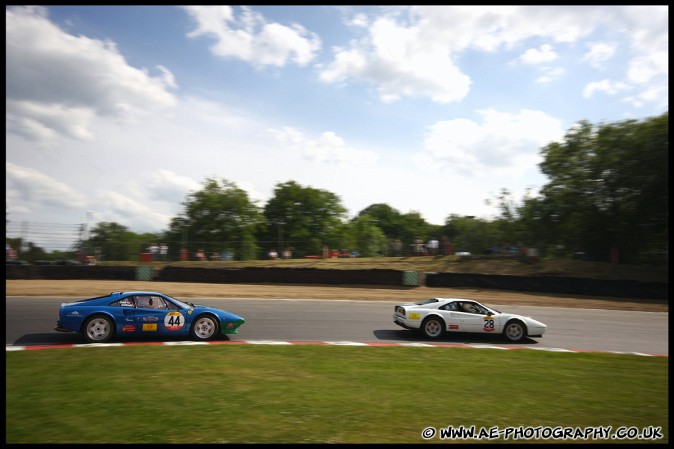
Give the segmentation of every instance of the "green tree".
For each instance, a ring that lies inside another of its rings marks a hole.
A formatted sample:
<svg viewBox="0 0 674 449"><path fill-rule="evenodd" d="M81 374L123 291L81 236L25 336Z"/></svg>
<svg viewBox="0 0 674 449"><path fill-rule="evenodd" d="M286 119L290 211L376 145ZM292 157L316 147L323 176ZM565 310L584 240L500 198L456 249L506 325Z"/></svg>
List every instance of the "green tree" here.
<svg viewBox="0 0 674 449"><path fill-rule="evenodd" d="M409 234L405 230L402 215L399 211L386 204L380 203L373 204L360 211L356 217L359 217L367 215L370 221L375 222L377 226L389 240L403 238L404 234Z"/></svg>
<svg viewBox="0 0 674 449"><path fill-rule="evenodd" d="M352 244L347 246L351 249L359 251L362 257L376 257L385 254L387 250L387 239L384 233L378 226L378 222L367 214L360 214L350 221L349 226L351 232L352 240Z"/></svg>
<svg viewBox="0 0 674 449"><path fill-rule="evenodd" d="M99 254L103 260L123 261L128 260L137 260L139 252L144 252L146 247L152 240L158 238L154 234L142 236L132 232L125 226L115 222L100 222L91 231L89 239L82 242L80 250L90 255Z"/></svg>
<svg viewBox="0 0 674 449"><path fill-rule="evenodd" d="M324 246L331 248L341 248L344 243L346 211L337 195L328 191L302 186L294 181L276 184L273 197L264 206L263 214L266 220L266 226L259 234L261 244L266 245L267 249L274 248L280 253L286 247L290 247L294 255L300 257L307 255L321 255Z"/></svg>
<svg viewBox="0 0 674 449"><path fill-rule="evenodd" d="M419 212L413 211L401 215L401 235L400 239L402 242L404 247L403 251L409 254L411 246L416 240L421 240L425 246L430 236L440 239L441 227L427 223L420 214Z"/></svg>
<svg viewBox="0 0 674 449"><path fill-rule="evenodd" d="M232 251L235 259L240 260L254 259L258 250L255 237L258 228L261 224L262 217L258 206L248 198L248 194L233 183L226 180L219 181L208 177L203 183L203 189L190 193L183 205L185 209L182 215L172 218L167 235L170 239L184 241L184 236L189 236L186 249L192 254L199 249L203 249L206 253L228 251Z"/></svg>
<svg viewBox="0 0 674 449"><path fill-rule="evenodd" d="M552 143L541 150L544 158L540 168L551 180L542 190L543 199L539 217L545 224L554 225L554 232L566 246L587 252L594 259L605 260L612 254L620 254L620 262L637 263L647 252L661 250L667 245L668 217L668 112L660 116L639 121L630 120L594 126L586 121L582 121L565 135L564 141Z"/></svg>

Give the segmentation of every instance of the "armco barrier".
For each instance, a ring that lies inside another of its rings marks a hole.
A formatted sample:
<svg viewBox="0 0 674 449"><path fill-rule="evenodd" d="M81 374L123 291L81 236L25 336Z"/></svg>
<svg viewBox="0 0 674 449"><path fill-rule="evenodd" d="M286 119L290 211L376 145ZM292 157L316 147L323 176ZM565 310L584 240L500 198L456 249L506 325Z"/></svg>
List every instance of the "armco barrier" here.
<svg viewBox="0 0 674 449"><path fill-rule="evenodd" d="M653 283L627 280L607 280L545 276L517 276L462 273L426 273L426 287L472 287L490 289L566 294L628 298L659 299L668 299L668 284L652 282Z"/></svg>

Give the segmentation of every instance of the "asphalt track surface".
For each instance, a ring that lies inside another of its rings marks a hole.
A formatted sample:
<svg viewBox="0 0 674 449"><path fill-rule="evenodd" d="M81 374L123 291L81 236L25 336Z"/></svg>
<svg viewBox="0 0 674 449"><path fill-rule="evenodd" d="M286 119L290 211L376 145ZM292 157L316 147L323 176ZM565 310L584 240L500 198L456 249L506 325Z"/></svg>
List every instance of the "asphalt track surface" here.
<svg viewBox="0 0 674 449"><path fill-rule="evenodd" d="M219 298L195 299L189 301L223 309L244 317L246 321L237 335L221 336L220 341L255 343L291 342L295 343L326 342L337 344L359 343L372 344L443 344L510 349L529 349L629 353L659 356L668 356L668 312L650 312L508 305L488 304L502 311L530 316L549 325L546 334L541 338L533 338L514 344L494 335L449 334L435 342L430 342L415 332L403 329L392 322L392 315L395 302L381 301L291 299ZM78 334L54 332L60 304L74 298L42 297L6 297L6 350L35 346L79 345L85 343ZM171 337L155 338L151 341L172 342ZM123 337L115 342L127 342Z"/></svg>

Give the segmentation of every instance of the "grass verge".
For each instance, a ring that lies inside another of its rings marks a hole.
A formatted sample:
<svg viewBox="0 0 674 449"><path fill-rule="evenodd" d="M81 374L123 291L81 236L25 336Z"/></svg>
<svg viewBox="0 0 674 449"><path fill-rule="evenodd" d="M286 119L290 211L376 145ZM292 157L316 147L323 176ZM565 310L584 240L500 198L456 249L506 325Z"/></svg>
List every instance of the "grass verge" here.
<svg viewBox="0 0 674 449"><path fill-rule="evenodd" d="M486 349L384 347L209 345L201 346L146 346L54 349L46 351L6 352L6 443L361 443L424 443L420 433L428 427L471 426L478 428L535 427L539 426L579 428L611 426L614 433L621 425L639 430L661 427L659 443L668 442L668 358L596 353L557 353ZM629 441L591 439L587 442L633 442ZM442 442L438 435L428 442Z"/></svg>

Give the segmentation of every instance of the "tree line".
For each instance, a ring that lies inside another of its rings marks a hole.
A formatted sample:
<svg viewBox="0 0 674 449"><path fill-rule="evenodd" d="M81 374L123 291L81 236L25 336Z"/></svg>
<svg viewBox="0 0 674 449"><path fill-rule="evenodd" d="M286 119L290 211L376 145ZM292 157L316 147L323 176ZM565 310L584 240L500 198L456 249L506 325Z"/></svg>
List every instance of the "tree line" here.
<svg viewBox="0 0 674 449"><path fill-rule="evenodd" d="M301 185L291 180L276 185L271 199L261 206L250 199L246 191L226 179L206 178L201 189L187 194L181 213L171 219L167 231L155 234L137 234L116 222L97 223L79 249L86 252L99 254L106 260L134 260L153 242L166 242L170 248L169 259L177 260L180 251L187 251L193 261L195 251L225 254L236 260L261 259L273 248L280 254L287 247L295 258L323 254L324 249L356 251L363 257L413 254L411 245L433 239L450 244L452 251L465 251L474 254L523 248L536 248L541 257L581 257L593 260L636 264L666 262L668 247L668 112L656 117L597 124L582 121L568 130L561 142L553 142L541 149L543 160L539 167L550 181L537 193L527 192L521 200L515 200L507 188L503 188L496 197L486 200L497 208L499 215L491 220L449 213L442 225L429 224L416 212L401 213L387 204L372 204L350 219L339 197L332 192Z"/></svg>

